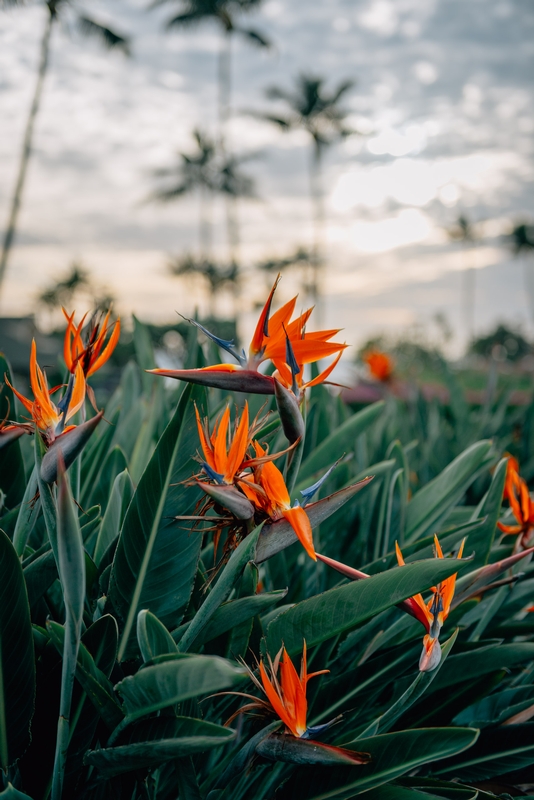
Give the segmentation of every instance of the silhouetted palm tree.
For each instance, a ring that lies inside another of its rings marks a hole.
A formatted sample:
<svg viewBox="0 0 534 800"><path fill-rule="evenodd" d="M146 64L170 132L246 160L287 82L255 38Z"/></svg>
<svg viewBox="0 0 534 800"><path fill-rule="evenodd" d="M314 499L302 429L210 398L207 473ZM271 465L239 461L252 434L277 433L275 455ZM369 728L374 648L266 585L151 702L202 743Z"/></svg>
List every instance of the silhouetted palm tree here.
<svg viewBox="0 0 534 800"><path fill-rule="evenodd" d="M171 2L179 7L179 13L170 18L167 23L167 29L182 27L191 27L209 21L215 22L223 34L219 53L218 72L218 82L219 134L220 144L224 149L225 127L230 115L231 101L231 48L233 35L238 34L254 44L266 49L270 44L266 37L256 29L250 28L243 25L239 21L242 16L258 8L263 0L156 0L155 5L160 5Z"/></svg>
<svg viewBox="0 0 534 800"><path fill-rule="evenodd" d="M151 194L151 198L163 202L169 202L191 194L197 194L199 199L200 220L199 229L199 262L211 262L212 239L211 202L214 196L219 195L228 199L227 212L227 221L229 260L238 270L238 255L237 250L239 243L236 202L240 198L254 196L253 179L241 171L241 164L254 156L248 155L241 157L227 155L219 150L211 139L201 131L195 130L193 134L197 149L191 153L179 153L177 163L171 167L157 170L154 175L163 181L161 187Z"/></svg>
<svg viewBox="0 0 534 800"><path fill-rule="evenodd" d="M507 238L511 246L513 254L519 257L528 256L523 261L524 278L525 288L531 312L534 320L534 279L529 256L534 256L534 225L525 223L518 223L513 229Z"/></svg>
<svg viewBox="0 0 534 800"><path fill-rule="evenodd" d="M276 114L259 114L261 118L273 123L284 131L301 129L310 135L311 149L309 167L310 193L312 204L314 229L313 252L312 297L316 302L321 293L321 283L320 274L323 263L323 247L325 218L323 200L322 173L322 163L324 151L338 140L353 133L344 123L348 112L339 103L354 85L354 80L344 80L332 91L325 90L325 79L304 73L297 80L294 90L288 90L278 87L268 88L266 94L269 99L282 101L287 109L286 113Z"/></svg>
<svg viewBox="0 0 534 800"><path fill-rule="evenodd" d="M469 220L467 216L462 214L458 218L454 226L448 230L449 237L454 241L461 242L464 248L465 263L463 272L462 291L462 302L464 314L465 333L469 342L473 340L474 334L476 288L476 273L473 262L474 254L474 248L478 239L478 232L474 224Z"/></svg>
<svg viewBox="0 0 534 800"><path fill-rule="evenodd" d="M40 55L37 80L25 129L22 150L14 192L11 202L9 216L0 257L0 288L3 281L15 234L28 165L31 154L35 120L39 109L43 87L49 61L50 41L54 24L64 10L72 10L73 4L71 0L45 0L44 5L46 9L46 22L41 41ZM99 38L104 45L110 49L122 49L125 53L129 52L128 40L114 31L86 15L85 12L76 12L76 24L82 34ZM22 0L0 0L0 7L22 5Z"/></svg>
<svg viewBox="0 0 534 800"><path fill-rule="evenodd" d="M207 288L209 303L209 317L214 320L216 314L216 299L221 290L230 287L236 290L239 278L239 272L236 264L223 265L207 259L197 258L188 254L183 257L170 260L168 265L169 271L172 275L181 277L186 276L200 277Z"/></svg>

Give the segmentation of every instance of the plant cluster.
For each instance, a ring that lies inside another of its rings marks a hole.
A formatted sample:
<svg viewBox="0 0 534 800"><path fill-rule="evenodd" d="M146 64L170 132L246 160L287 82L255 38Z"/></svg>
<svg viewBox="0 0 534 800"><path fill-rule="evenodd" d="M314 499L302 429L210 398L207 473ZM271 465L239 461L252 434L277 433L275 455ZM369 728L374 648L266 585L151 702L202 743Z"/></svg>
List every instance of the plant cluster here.
<svg viewBox="0 0 534 800"><path fill-rule="evenodd" d="M135 321L136 362L129 363L105 409L100 410L90 384L95 373L110 357L120 337L120 321L101 314L75 322L75 313L66 313L64 384L51 388L31 346L31 398L14 387L4 359L0 441L1 530L0 535L0 756L5 800L79 798L221 800L350 798L364 793L372 800L421 800L518 796L534 785L534 574L530 566L533 521L525 449L506 455L518 423L496 407L461 424L414 399L408 407L391 396L354 414L324 387L345 347L334 330L310 330L311 309L295 316L296 298L274 311L276 281L260 316L247 354L193 322L183 370L155 369L149 331ZM220 349L230 353L236 363L218 363ZM195 341L199 327L208 339L204 349ZM333 356L332 363L320 372L316 362ZM418 427L421 444L409 439ZM494 439L476 438L489 429Z"/></svg>

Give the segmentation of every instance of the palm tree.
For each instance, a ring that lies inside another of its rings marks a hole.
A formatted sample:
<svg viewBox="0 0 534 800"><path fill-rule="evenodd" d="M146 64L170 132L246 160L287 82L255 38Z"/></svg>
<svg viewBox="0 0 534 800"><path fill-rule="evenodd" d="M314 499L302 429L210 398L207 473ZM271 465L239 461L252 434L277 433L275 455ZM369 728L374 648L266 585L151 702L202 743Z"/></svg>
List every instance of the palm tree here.
<svg viewBox="0 0 534 800"><path fill-rule="evenodd" d="M24 134L22 150L15 187L11 203L7 226L4 235L2 250L0 257L0 288L3 281L14 239L32 145L36 117L39 109L49 58L51 36L54 25L65 9L72 8L71 0L45 0L46 16L45 28L42 35L37 79ZM77 26L82 34L99 38L105 46L111 49L121 49L128 55L129 47L127 39L83 13L78 13L76 19ZM0 0L0 6L23 5L21 0Z"/></svg>
<svg viewBox="0 0 534 800"><path fill-rule="evenodd" d="M530 256L534 255L534 225L523 223L519 223L513 229L507 238L511 245L514 255L521 258L524 256ZM529 301L530 309L531 313L534 319L534 289L532 272L529 268L529 259L525 258L523 262L525 290Z"/></svg>
<svg viewBox="0 0 534 800"><path fill-rule="evenodd" d="M170 274L180 277L185 276L200 277L207 286L209 302L209 317L213 320L216 316L216 299L220 291L228 287L236 289L239 277L239 272L236 264L232 263L228 265L219 264L214 261L203 258L197 258L188 254L181 258L172 259L168 266Z"/></svg>
<svg viewBox="0 0 534 800"><path fill-rule="evenodd" d="M312 269L311 292L313 299L316 303L321 294L321 269L323 265L323 247L325 220L322 180L322 163L325 150L339 140L355 132L344 125L348 111L340 106L340 101L354 85L354 80L344 80L332 91L325 90L325 79L304 73L298 77L294 90L288 90L278 87L270 87L266 92L268 99L284 102L287 112L279 114L261 114L257 116L276 125L284 131L303 129L309 136L312 144L309 165L310 194L311 200L314 231L312 253Z"/></svg>
<svg viewBox="0 0 534 800"><path fill-rule="evenodd" d="M223 196L229 201L227 205L227 222L229 261L238 269L238 249L239 241L236 202L241 197L254 197L254 186L252 178L241 171L241 164L253 157L253 153L240 157L228 155L218 149L215 142L199 129L192 132L197 147L193 153L179 153L177 163L169 168L163 168L156 171L155 176L163 181L162 186L151 194L151 199L163 202L169 202L191 194L197 194L199 199L200 222L199 227L199 261L212 262L211 201L217 195Z"/></svg>
<svg viewBox="0 0 534 800"><path fill-rule="evenodd" d="M264 48L270 47L270 43L264 35L255 29L244 26L238 21L241 16L258 8L263 0L178 0L180 12L168 19L167 29L192 27L207 21L214 21L222 33L218 65L219 143L223 149L225 145L225 127L230 116L231 102L231 51L233 34L238 34L257 46ZM170 2L176 4L177 0L156 0L154 6Z"/></svg>
<svg viewBox="0 0 534 800"><path fill-rule="evenodd" d="M475 307L476 286L475 284L476 278L476 274L474 264L474 247L478 238L478 233L474 224L470 221L466 215L462 214L458 218L454 226L448 230L449 237L454 241L462 243L465 255L465 264L463 272L462 292L465 330L468 342L472 342L474 335Z"/></svg>

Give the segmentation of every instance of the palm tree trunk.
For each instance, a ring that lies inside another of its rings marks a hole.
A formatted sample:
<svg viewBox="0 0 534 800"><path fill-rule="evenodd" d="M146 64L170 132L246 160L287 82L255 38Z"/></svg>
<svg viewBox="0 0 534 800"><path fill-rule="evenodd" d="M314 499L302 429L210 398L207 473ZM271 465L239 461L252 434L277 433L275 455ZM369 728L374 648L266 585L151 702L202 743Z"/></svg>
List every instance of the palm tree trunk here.
<svg viewBox="0 0 534 800"><path fill-rule="evenodd" d="M474 336L475 312L475 289L476 273L474 261L475 259L475 252L472 246L467 253L468 262L463 271L463 305L465 330L468 342L469 343L473 340Z"/></svg>
<svg viewBox="0 0 534 800"><path fill-rule="evenodd" d="M0 288L3 282L9 256L13 243L26 175L31 152L35 120L38 112L49 59L50 40L55 14L49 10L48 16L41 43L41 50L37 81L25 131L19 169L13 197L7 227L5 232L0 262Z"/></svg>
<svg viewBox="0 0 534 800"><path fill-rule="evenodd" d="M232 36L230 32L225 32L223 35L219 52L218 73L218 103L219 145L222 152L224 153L226 149L227 123L230 117L231 99L231 46Z"/></svg>
<svg viewBox="0 0 534 800"><path fill-rule="evenodd" d="M316 315L317 323L321 324L322 307L321 309L323 260L324 252L324 235L325 219L321 177L322 167L322 157L321 145L314 139L310 162L310 194L312 209L313 232L312 255L312 272L310 289L312 300L316 307Z"/></svg>

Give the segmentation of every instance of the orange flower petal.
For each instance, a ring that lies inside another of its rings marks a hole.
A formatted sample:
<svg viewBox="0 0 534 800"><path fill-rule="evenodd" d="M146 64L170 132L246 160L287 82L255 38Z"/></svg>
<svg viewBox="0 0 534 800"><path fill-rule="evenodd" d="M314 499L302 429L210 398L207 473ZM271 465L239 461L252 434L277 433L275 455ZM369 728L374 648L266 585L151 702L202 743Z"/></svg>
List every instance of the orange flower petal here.
<svg viewBox="0 0 534 800"><path fill-rule="evenodd" d="M279 274L276 279L258 320L253 338L250 345L250 354L253 356L259 354L263 348L264 338L265 336L269 336L269 319L270 311L274 294L281 276Z"/></svg>
<svg viewBox="0 0 534 800"><path fill-rule="evenodd" d="M112 354L119 340L121 329L119 317L114 324L113 331L105 348L89 369L87 373L88 377L93 374L105 364ZM107 333L107 330L103 328L103 333Z"/></svg>
<svg viewBox="0 0 534 800"><path fill-rule="evenodd" d="M260 675L265 693L275 712L285 725L292 731L293 721L287 712L281 699L270 681L263 664L263 662L260 662Z"/></svg>
<svg viewBox="0 0 534 800"><path fill-rule="evenodd" d="M310 521L306 512L302 507L298 506L297 507L284 510L282 514L289 522L299 540L308 554L313 560L317 560L314 547L312 530Z"/></svg>
<svg viewBox="0 0 534 800"><path fill-rule="evenodd" d="M249 442L249 422L248 403L246 401L239 424L235 432L228 455L228 460L225 475L225 481L231 482L243 461Z"/></svg>

